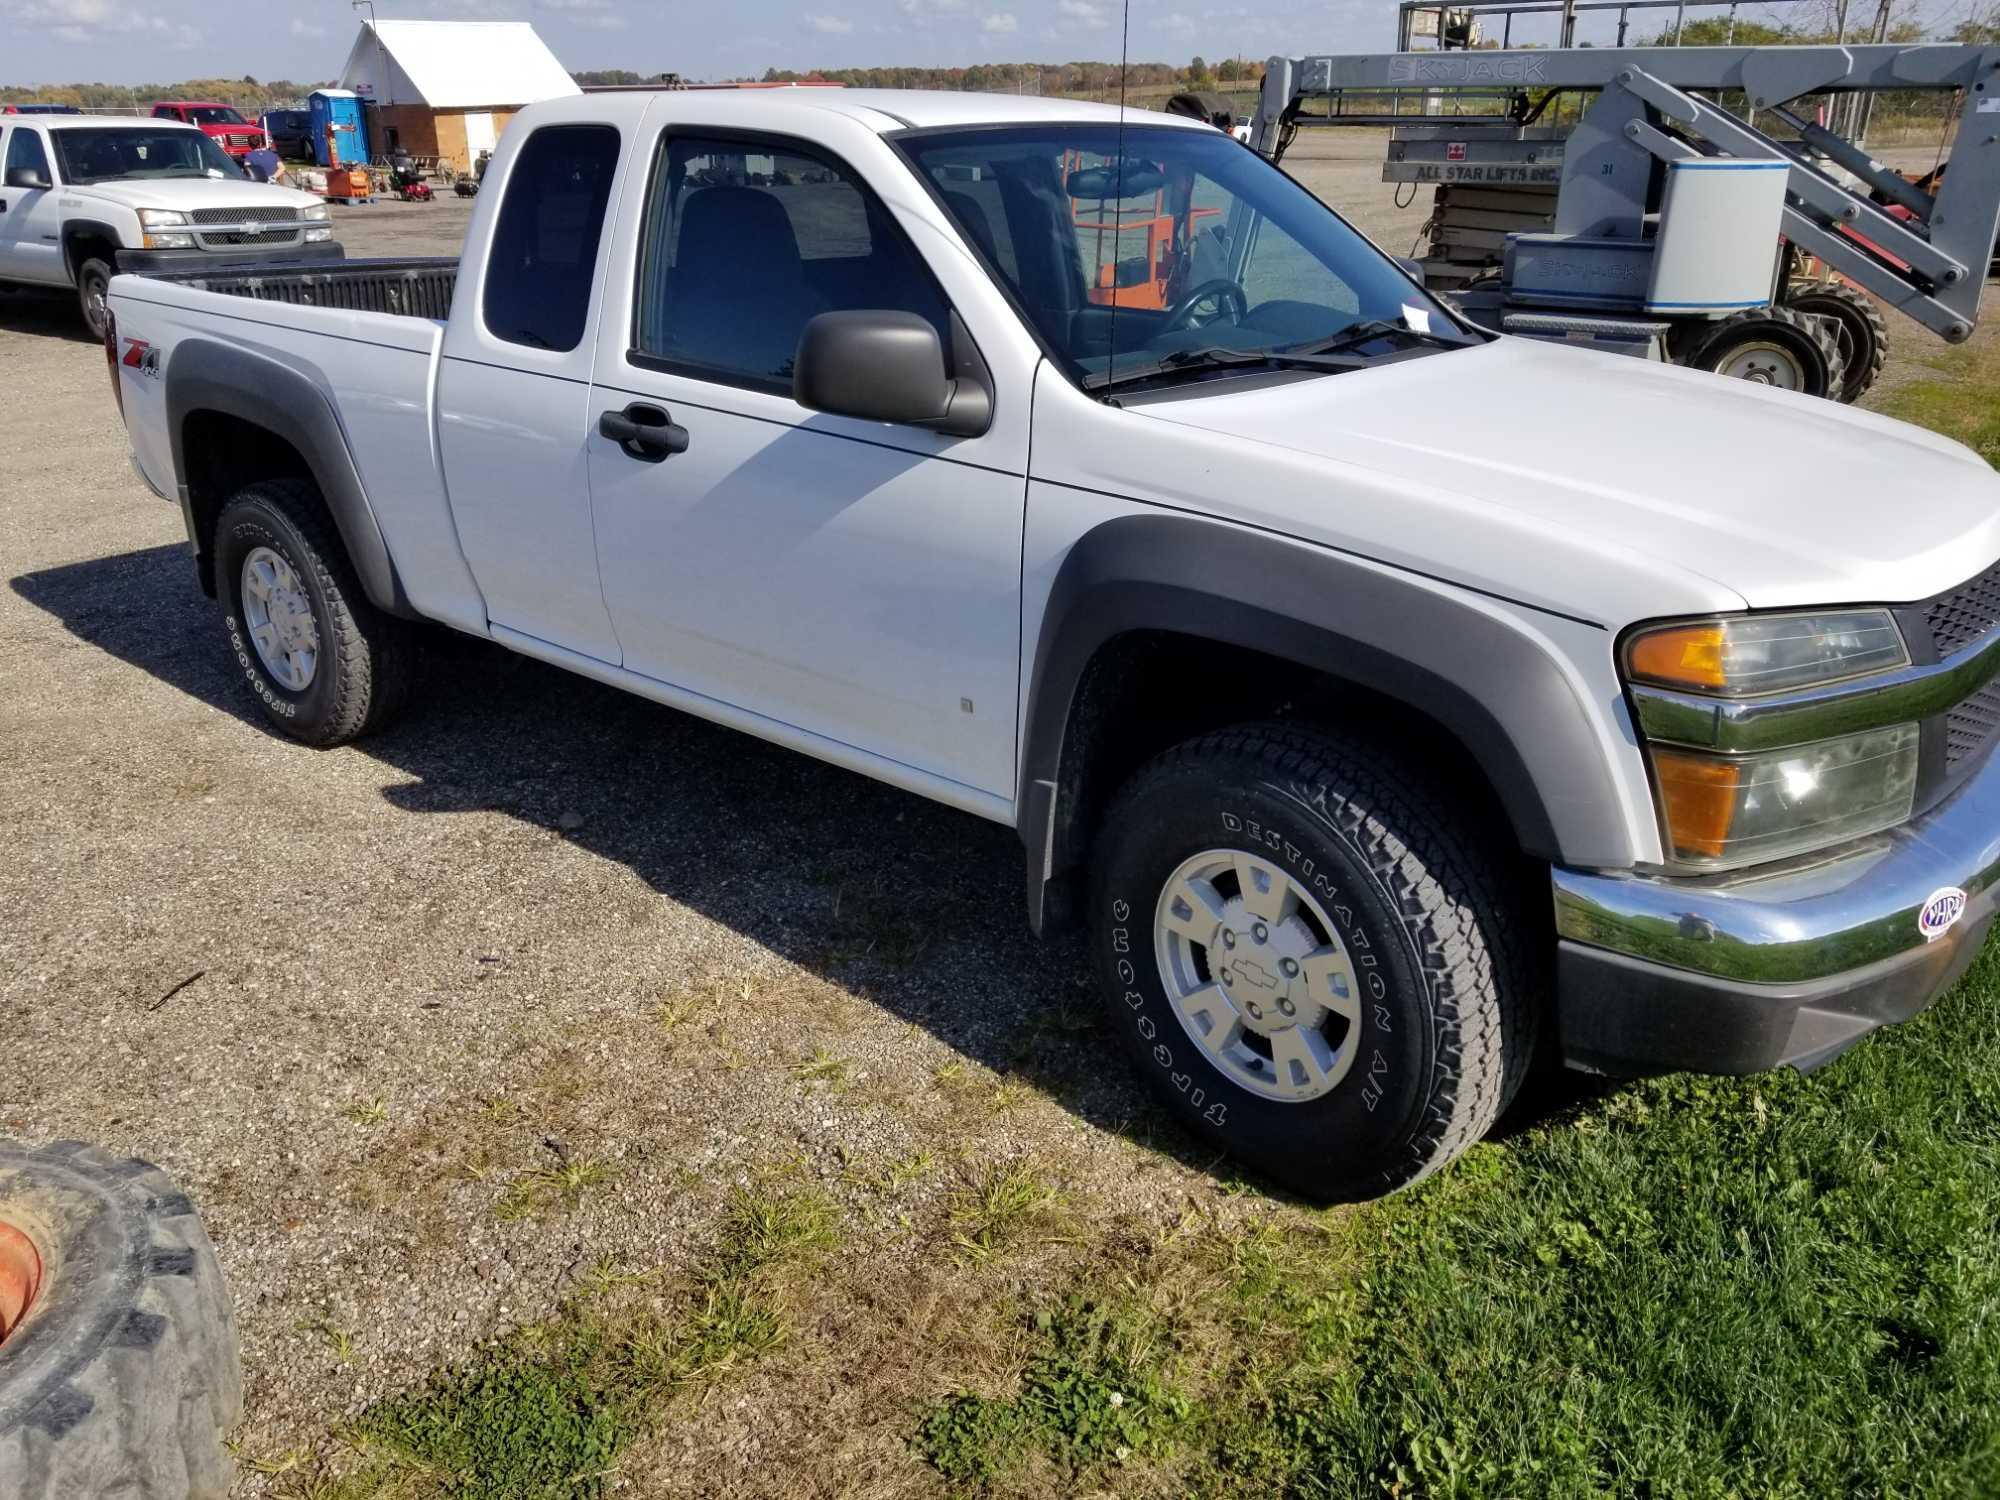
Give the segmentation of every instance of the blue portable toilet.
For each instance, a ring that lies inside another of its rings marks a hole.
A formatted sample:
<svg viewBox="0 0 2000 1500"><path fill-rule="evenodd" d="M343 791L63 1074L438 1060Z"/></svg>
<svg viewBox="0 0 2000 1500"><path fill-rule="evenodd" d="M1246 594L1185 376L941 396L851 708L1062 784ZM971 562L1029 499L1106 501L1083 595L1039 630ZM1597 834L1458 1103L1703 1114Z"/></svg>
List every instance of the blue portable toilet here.
<svg viewBox="0 0 2000 1500"><path fill-rule="evenodd" d="M311 121L313 160L322 167L349 165L365 166L369 159L365 118L361 98L352 90L324 89L312 92L308 99ZM329 125L333 131L334 158L329 159Z"/></svg>

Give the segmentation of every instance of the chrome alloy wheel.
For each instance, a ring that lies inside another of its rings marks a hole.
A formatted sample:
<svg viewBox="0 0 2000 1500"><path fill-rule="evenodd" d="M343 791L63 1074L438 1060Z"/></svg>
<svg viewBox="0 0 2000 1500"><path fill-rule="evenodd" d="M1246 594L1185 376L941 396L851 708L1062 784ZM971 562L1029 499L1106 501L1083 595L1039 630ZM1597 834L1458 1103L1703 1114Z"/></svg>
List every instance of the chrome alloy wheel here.
<svg viewBox="0 0 2000 1500"><path fill-rule="evenodd" d="M313 682L320 647L309 596L291 564L270 547L257 546L246 555L241 570L241 601L245 627L264 667L279 685L292 692L302 692Z"/></svg>
<svg viewBox="0 0 2000 1500"><path fill-rule="evenodd" d="M1758 341L1746 344L1730 352L1714 369L1717 374L1787 390L1802 391L1807 384L1807 375L1796 353L1775 342Z"/></svg>
<svg viewBox="0 0 2000 1500"><path fill-rule="evenodd" d="M1157 906L1154 927L1156 957L1167 998L1188 1035L1233 1082L1258 1095L1283 1102L1304 1102L1324 1096L1339 1084L1353 1064L1360 1013L1360 984L1347 951L1320 905L1280 867L1246 851L1216 849L1187 859L1166 882Z"/></svg>

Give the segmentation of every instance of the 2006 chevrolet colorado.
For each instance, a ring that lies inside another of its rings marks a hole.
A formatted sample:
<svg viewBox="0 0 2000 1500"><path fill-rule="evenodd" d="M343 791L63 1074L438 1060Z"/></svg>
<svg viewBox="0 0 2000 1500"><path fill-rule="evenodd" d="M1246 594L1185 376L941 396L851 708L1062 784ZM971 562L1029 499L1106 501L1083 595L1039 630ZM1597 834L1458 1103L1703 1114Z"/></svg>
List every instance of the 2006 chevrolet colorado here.
<svg viewBox="0 0 2000 1500"><path fill-rule="evenodd" d="M420 620L436 621L1018 828L1035 927L1086 914L1110 1023L1154 1089L1195 1134L1316 1197L1368 1197L1416 1181L1487 1130L1539 1047L1601 1072L1810 1066L1925 1004L1970 962L1991 921L2000 848L2000 479L1965 448L1895 422L1736 381L1478 331L1271 164L1204 124L1081 104L958 94L595 94L524 111L497 152L461 260L115 279L111 365L140 471L182 507L197 566L245 679L281 730L326 746L374 729L393 708Z"/></svg>

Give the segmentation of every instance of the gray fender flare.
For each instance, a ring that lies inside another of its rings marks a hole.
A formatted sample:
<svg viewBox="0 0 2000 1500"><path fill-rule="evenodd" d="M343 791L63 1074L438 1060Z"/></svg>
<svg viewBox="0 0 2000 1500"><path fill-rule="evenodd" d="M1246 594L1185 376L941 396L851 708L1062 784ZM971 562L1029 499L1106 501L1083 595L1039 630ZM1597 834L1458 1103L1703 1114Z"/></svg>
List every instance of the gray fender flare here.
<svg viewBox="0 0 2000 1500"><path fill-rule="evenodd" d="M1634 856L1619 794L1583 702L1555 662L1526 636L1450 595L1340 555L1238 527L1180 515L1121 516L1089 531L1071 548L1058 572L1041 621L1024 732L1017 821L1026 852L1030 925L1042 930L1046 885L1078 862L1086 832L1063 805L1065 739L1085 669L1101 647L1128 632L1158 630L1198 636L1293 662L1400 702L1443 726L1482 767L1525 852L1540 858L1603 868L1630 864Z"/></svg>
<svg viewBox="0 0 2000 1500"><path fill-rule="evenodd" d="M167 367L165 401L175 478L198 568L208 587L210 563L201 556L201 539L192 523L193 510L189 484L189 455L183 450L188 417L201 412L216 412L246 421L273 434L298 450L318 488L369 600L385 612L416 618L367 496L332 399L311 376L284 362L235 346L197 338L176 344Z"/></svg>

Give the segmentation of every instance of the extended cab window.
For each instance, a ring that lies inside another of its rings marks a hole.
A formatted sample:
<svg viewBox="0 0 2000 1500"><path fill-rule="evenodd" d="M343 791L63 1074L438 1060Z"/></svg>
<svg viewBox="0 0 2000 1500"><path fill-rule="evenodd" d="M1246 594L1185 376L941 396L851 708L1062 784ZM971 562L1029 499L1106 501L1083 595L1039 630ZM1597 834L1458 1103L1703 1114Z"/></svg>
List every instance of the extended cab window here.
<svg viewBox="0 0 2000 1500"><path fill-rule="evenodd" d="M37 172L46 180L49 176L47 157L38 132L23 126L14 128L7 146L4 167L5 171L23 168Z"/></svg>
<svg viewBox="0 0 2000 1500"><path fill-rule="evenodd" d="M564 352L577 348L587 321L604 216L618 160L620 140L617 130L609 125L559 125L536 129L522 148L506 184L499 218L492 239L483 292L484 322L494 337L535 348Z"/></svg>
<svg viewBox="0 0 2000 1500"><path fill-rule="evenodd" d="M914 312L931 322L949 348L947 307L926 266L880 204L846 167L791 144L670 136L655 173L642 250L636 336L637 355L699 376L770 389L788 388L799 335L809 319L828 310L887 309Z"/></svg>

